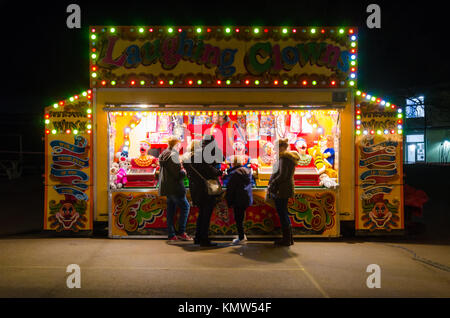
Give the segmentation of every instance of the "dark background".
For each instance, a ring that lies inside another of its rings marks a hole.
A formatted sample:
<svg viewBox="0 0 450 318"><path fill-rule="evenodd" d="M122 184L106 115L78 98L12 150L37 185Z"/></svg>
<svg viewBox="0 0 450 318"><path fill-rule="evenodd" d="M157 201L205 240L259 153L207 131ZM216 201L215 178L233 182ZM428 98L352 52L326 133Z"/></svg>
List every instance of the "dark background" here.
<svg viewBox="0 0 450 318"><path fill-rule="evenodd" d="M22 205L21 211L29 210L30 205L35 212L26 214L41 223L43 202L42 185L43 161L44 107L84 91L89 87L89 25L208 25L338 26L355 26L359 28L358 45L358 88L402 106L407 94L427 94L430 90L448 92L450 71L448 37L448 11L445 2L439 1L273 1L194 1L123 1L119 2L81 1L76 0L51 2L0 1L1 26L0 75L2 95L0 99L0 151L17 150L17 135L22 135L26 169L20 180L0 182L0 202L9 202L1 207L7 213L8 209L15 209L24 196L29 196L28 205ZM421 187L422 181L437 178L444 173L450 174L448 169L429 172L407 171L410 184L427 190L429 194L435 189L445 189L446 185L438 186L432 182ZM448 206L441 191L434 191L424 217L437 217L436 210L445 212ZM66 8L71 2L81 6L81 29L68 29L66 25ZM381 29L367 29L366 22L368 15L366 9L371 2L381 6ZM17 232L21 225L24 230L29 228L18 210L14 219L9 215L2 224L7 233ZM435 219L435 224L442 224L443 219ZM9 156L1 152L0 160ZM39 223L35 223L37 229L43 228ZM445 100L439 106L448 106ZM443 216L448 222L448 213Z"/></svg>

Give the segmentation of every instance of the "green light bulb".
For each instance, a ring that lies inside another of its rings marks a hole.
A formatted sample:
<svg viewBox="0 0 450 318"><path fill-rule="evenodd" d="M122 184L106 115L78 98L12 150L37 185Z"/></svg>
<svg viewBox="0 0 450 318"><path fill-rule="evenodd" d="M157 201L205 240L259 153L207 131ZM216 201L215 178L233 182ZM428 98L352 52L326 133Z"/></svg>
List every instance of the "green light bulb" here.
<svg viewBox="0 0 450 318"><path fill-rule="evenodd" d="M111 28L110 31L111 33L115 33L116 31L116 29L115 28Z"/></svg>
<svg viewBox="0 0 450 318"><path fill-rule="evenodd" d="M94 78L98 77L97 76L97 74L96 73L92 73L91 77L92 76Z"/></svg>
<svg viewBox="0 0 450 318"><path fill-rule="evenodd" d="M168 32L171 33L173 32L173 28L169 27L171 28L168 28Z"/></svg>
<svg viewBox="0 0 450 318"><path fill-rule="evenodd" d="M226 82L227 85L230 85L231 83L230 79L229 81L228 79Z"/></svg>
<svg viewBox="0 0 450 318"><path fill-rule="evenodd" d="M287 85L288 83L287 79L286 81L285 79L283 82L284 85Z"/></svg>
<svg viewBox="0 0 450 318"><path fill-rule="evenodd" d="M225 31L226 33L230 33L231 31L231 29L230 28L226 28Z"/></svg>
<svg viewBox="0 0 450 318"><path fill-rule="evenodd" d="M201 33L202 31L202 29L201 28L197 28L196 32L197 30L197 33Z"/></svg>
<svg viewBox="0 0 450 318"><path fill-rule="evenodd" d="M198 85L201 85L202 83L201 79L200 81L199 79L197 82Z"/></svg>
<svg viewBox="0 0 450 318"><path fill-rule="evenodd" d="M116 85L116 81L111 81L111 85L115 86Z"/></svg>
<svg viewBox="0 0 450 318"><path fill-rule="evenodd" d="M57 132L54 128L52 131L52 134L56 134Z"/></svg>
<svg viewBox="0 0 450 318"><path fill-rule="evenodd" d="M92 40L95 40L96 39L96 35L94 34L92 34L91 37Z"/></svg>
<svg viewBox="0 0 450 318"><path fill-rule="evenodd" d="M259 32L259 28L255 28L254 31L255 34L258 34Z"/></svg>
<svg viewBox="0 0 450 318"><path fill-rule="evenodd" d="M139 32L142 33L144 32L144 28L139 28Z"/></svg>

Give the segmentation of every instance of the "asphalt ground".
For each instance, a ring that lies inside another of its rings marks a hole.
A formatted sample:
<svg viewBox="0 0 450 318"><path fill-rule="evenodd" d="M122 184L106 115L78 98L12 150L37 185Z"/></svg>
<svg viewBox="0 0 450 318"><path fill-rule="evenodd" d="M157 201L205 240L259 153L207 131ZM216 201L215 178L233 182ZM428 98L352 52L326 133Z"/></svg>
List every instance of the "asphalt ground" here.
<svg viewBox="0 0 450 318"><path fill-rule="evenodd" d="M33 236L0 238L0 297L43 297L47 298L86 297L109 297L132 298L146 297L179 298L310 298L361 297L367 298L388 297L450 297L450 245L433 243L424 244L403 242L348 240L331 241L298 240L293 246L276 248L268 241L250 241L246 246L232 246L228 241L220 241L217 248L201 248L188 242L169 245L163 240L84 238L41 238ZM367 283L368 277L374 273L366 271L370 264L377 264L380 270L380 288L368 288ZM68 288L67 283L73 272L66 272L69 264L77 264L80 269L80 288Z"/></svg>

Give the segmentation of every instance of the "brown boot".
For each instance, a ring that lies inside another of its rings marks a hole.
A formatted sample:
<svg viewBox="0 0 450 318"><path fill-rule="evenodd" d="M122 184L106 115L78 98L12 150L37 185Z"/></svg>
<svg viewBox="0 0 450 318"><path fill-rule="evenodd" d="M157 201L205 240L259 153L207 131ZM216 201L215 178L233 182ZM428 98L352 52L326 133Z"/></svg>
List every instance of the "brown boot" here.
<svg viewBox="0 0 450 318"><path fill-rule="evenodd" d="M277 246L288 246L292 245L291 242L291 226L284 228L282 228L282 239L277 240L273 243Z"/></svg>

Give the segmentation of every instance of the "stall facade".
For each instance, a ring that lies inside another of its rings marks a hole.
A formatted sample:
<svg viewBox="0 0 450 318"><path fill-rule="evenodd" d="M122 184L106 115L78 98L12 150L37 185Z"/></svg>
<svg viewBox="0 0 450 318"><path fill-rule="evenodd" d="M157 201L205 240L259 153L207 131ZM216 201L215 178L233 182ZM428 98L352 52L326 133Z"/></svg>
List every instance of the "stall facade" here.
<svg viewBox="0 0 450 318"><path fill-rule="evenodd" d="M335 237L340 236L340 221L351 221L360 234L399 233L403 228L401 149L402 141L397 108L382 100L356 90L357 58L357 28L265 27L115 27L95 26L90 28L90 90L46 107L46 185L45 230L73 233L93 230L93 221L107 221L111 238L138 237L166 237L166 198L158 195L159 154L167 147L167 139L173 135L181 141L182 153L186 153L192 141L202 139L206 134L214 136L223 155L219 169L227 169L235 156L240 156L252 170L254 202L247 210L244 224L248 238L280 235L280 226L275 208L264 199L275 158L273 150L274 141L288 137L292 150L299 151L300 157L295 174L295 197L288 201L294 236ZM236 233L234 217L224 200L216 205L211 222L210 231L212 236L230 236ZM192 206L186 231L193 234L198 210ZM226 178L220 181L226 187Z"/></svg>

